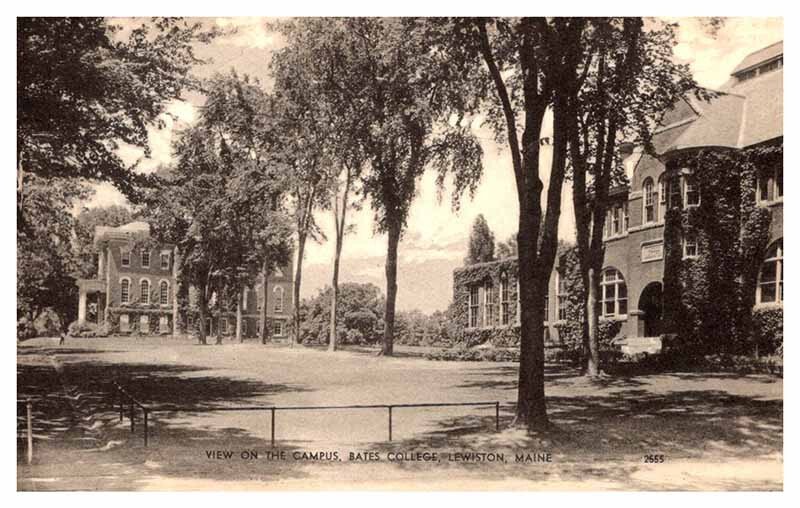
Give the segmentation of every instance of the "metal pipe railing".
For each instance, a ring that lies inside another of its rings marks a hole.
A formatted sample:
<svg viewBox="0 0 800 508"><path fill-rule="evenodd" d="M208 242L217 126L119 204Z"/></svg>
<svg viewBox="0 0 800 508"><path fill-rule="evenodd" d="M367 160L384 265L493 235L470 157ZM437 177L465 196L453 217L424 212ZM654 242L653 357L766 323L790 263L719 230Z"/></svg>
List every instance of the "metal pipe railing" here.
<svg viewBox="0 0 800 508"><path fill-rule="evenodd" d="M147 447L149 438L149 414L152 410L131 395L117 382L113 380L112 384L118 397L119 409L119 421L122 422L124 414L124 403L127 398L129 409L130 433L135 433L135 407L139 407L143 413L143 434L144 446ZM114 405L112 400L112 407Z"/></svg>

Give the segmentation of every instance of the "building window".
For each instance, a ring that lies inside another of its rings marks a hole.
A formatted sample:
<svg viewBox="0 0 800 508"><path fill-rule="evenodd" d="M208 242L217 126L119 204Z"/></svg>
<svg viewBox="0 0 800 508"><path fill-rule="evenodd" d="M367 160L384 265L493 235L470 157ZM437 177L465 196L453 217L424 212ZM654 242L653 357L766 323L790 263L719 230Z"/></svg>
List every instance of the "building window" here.
<svg viewBox="0 0 800 508"><path fill-rule="evenodd" d="M140 333L149 334L150 332L150 321L149 317L151 317L147 314L142 314L140 317L140 322L139 331Z"/></svg>
<svg viewBox="0 0 800 508"><path fill-rule="evenodd" d="M602 308L602 315L605 317L623 317L627 315L627 288L624 279L619 271L613 268L610 268L603 271L601 280Z"/></svg>
<svg viewBox="0 0 800 508"><path fill-rule="evenodd" d="M169 329L169 321L167 316L161 316L159 319L159 331L163 333L171 331Z"/></svg>
<svg viewBox="0 0 800 508"><path fill-rule="evenodd" d="M658 184L658 211L657 213L659 222L663 222L665 217L665 213L667 208L667 197L666 180L663 174L659 177Z"/></svg>
<svg viewBox="0 0 800 508"><path fill-rule="evenodd" d="M468 309L469 317L469 327L473 328L478 326L479 300L479 289L476 285L469 288L470 293L469 296L469 305Z"/></svg>
<svg viewBox="0 0 800 508"><path fill-rule="evenodd" d="M170 256L168 252L162 252L160 255L160 266L162 270L168 270L169 268L169 260Z"/></svg>
<svg viewBox="0 0 800 508"><path fill-rule="evenodd" d="M275 320L273 323L273 336L277 336L276 337L285 335L284 334L284 322L281 320Z"/></svg>
<svg viewBox="0 0 800 508"><path fill-rule="evenodd" d="M242 307L245 313L246 311L247 313L248 303L249 290L248 288L244 288L243 292L242 303Z"/></svg>
<svg viewBox="0 0 800 508"><path fill-rule="evenodd" d="M274 289L273 291L275 298L274 311L277 313L282 313L284 306L284 292L283 288L279 286Z"/></svg>
<svg viewBox="0 0 800 508"><path fill-rule="evenodd" d="M143 279L140 283L140 300L142 304L150 304L150 283L148 279Z"/></svg>
<svg viewBox="0 0 800 508"><path fill-rule="evenodd" d="M681 184L679 176L675 176L667 180L668 196L668 204L669 208L682 208L681 189Z"/></svg>
<svg viewBox="0 0 800 508"><path fill-rule="evenodd" d="M622 211L623 215L623 232L627 232L629 228L630 223L629 210L628 202L627 201L623 203Z"/></svg>
<svg viewBox="0 0 800 508"><path fill-rule="evenodd" d="M121 253L121 266L124 267L129 267L130 265L130 251L122 248Z"/></svg>
<svg viewBox="0 0 800 508"><path fill-rule="evenodd" d="M567 303L568 293L567 278L559 271L556 272L557 282L557 287L558 321L567 321Z"/></svg>
<svg viewBox="0 0 800 508"><path fill-rule="evenodd" d="M119 326L120 332L126 332L130 331L129 316L128 314L120 314L119 319Z"/></svg>
<svg viewBox="0 0 800 508"><path fill-rule="evenodd" d="M548 326L545 326L544 328L544 332L543 339L546 344L548 344L551 342L550 335L550 330Z"/></svg>
<svg viewBox="0 0 800 508"><path fill-rule="evenodd" d="M693 258L697 257L699 253L699 249L696 235L692 233L688 233L683 236L683 258Z"/></svg>
<svg viewBox="0 0 800 508"><path fill-rule="evenodd" d="M510 299L509 284L507 276L504 272L501 278L501 324L506 327L510 322Z"/></svg>
<svg viewBox="0 0 800 508"><path fill-rule="evenodd" d="M544 299L544 322L547 323L549 322L549 294L546 293Z"/></svg>
<svg viewBox="0 0 800 508"><path fill-rule="evenodd" d="M612 235L619 235L621 232L621 206L615 205L612 209Z"/></svg>
<svg viewBox="0 0 800 508"><path fill-rule="evenodd" d="M160 298L160 305L168 305L169 301L169 285L167 281L161 281L160 284L159 294Z"/></svg>
<svg viewBox="0 0 800 508"><path fill-rule="evenodd" d="M228 322L227 318L223 317L221 318L220 319L220 330L221 334L227 334L228 332Z"/></svg>
<svg viewBox="0 0 800 508"><path fill-rule="evenodd" d="M684 199L687 207L692 206L698 206L700 203L700 195L696 185L694 175L685 175L684 180L684 188L685 194Z"/></svg>
<svg viewBox="0 0 800 508"><path fill-rule="evenodd" d="M775 195L775 199L783 198L783 175L782 166L777 168L776 167L774 180L775 182L774 191Z"/></svg>
<svg viewBox="0 0 800 508"><path fill-rule="evenodd" d="M493 285L489 280L484 287L484 315L483 326L493 326L496 321L495 307L496 299L496 292Z"/></svg>
<svg viewBox="0 0 800 508"><path fill-rule="evenodd" d="M783 253L782 238L772 244L768 249L759 275L759 281L757 291L757 303L783 303Z"/></svg>
<svg viewBox="0 0 800 508"><path fill-rule="evenodd" d="M149 268L150 266L150 251L147 249L142 249L141 252L141 267L144 268Z"/></svg>
<svg viewBox="0 0 800 508"><path fill-rule="evenodd" d="M120 282L120 289L121 293L120 297L120 301L122 304L126 304L130 302L130 279L122 279Z"/></svg>
<svg viewBox="0 0 800 508"><path fill-rule="evenodd" d="M655 221L655 198L654 187L652 179L647 178L643 186L643 199L644 203L643 222L646 223L650 223Z"/></svg>

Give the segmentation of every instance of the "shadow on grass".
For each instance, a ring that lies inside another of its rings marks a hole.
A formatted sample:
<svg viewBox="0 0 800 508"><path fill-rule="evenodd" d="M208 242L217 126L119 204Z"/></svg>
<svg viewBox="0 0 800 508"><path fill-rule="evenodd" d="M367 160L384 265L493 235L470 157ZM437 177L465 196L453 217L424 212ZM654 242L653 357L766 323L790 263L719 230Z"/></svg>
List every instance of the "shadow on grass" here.
<svg viewBox="0 0 800 508"><path fill-rule="evenodd" d="M631 485L631 474L640 468L642 455L657 453L666 455L668 460L701 458L724 462L731 459L747 459L781 452L783 445L783 401L735 395L716 390L685 391L656 394L642 390L626 390L605 396L548 397L547 402L552 428L533 435L511 428L514 408L511 404L501 407L501 433L496 433L494 416L465 416L438 421L436 430L401 441L376 445L374 450L383 452L403 450L454 452L506 452L507 463L499 468L480 463L448 462L447 467L464 470L477 469L483 478L508 478L547 479L548 467L538 468L514 464L514 454L534 451L554 453L559 479L574 480L618 481ZM430 463L398 463L402 469L430 469Z"/></svg>
<svg viewBox="0 0 800 508"><path fill-rule="evenodd" d="M26 479L34 477L57 478L56 483L45 485L48 490L133 490L143 487L147 479L155 477L168 489L171 481L189 479L225 481L255 479L266 481L304 476L294 462L243 461L238 456L231 460L211 460L206 455L206 450L267 450L271 444L247 422L240 428L237 420L220 420L216 426L205 425L202 417L215 414L216 409L239 405L270 405L270 398L280 393L306 391L303 387L202 374L206 368L153 364L112 364L89 357L82 361L73 359L58 366L17 364L18 398L33 400L34 465L24 466L25 403L17 405L19 489L36 490ZM124 419L121 423L111 383L115 378L135 397L152 409L149 424L150 447L144 448L143 440L142 412L136 408L135 433L130 432L129 405L124 406Z"/></svg>

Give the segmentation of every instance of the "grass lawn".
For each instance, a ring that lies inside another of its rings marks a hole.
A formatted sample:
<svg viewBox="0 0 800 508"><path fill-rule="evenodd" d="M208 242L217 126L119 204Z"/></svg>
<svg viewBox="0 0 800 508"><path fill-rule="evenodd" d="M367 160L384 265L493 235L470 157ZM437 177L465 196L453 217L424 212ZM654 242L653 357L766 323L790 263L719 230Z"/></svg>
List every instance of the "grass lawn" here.
<svg viewBox="0 0 800 508"><path fill-rule="evenodd" d="M421 359L415 348L398 348L397 358L383 358L363 349L332 354L317 349L264 346L255 343L200 346L171 338L70 339L63 347L54 339L36 339L18 345L18 398L34 399L34 464L25 464L23 441L18 439L18 490L329 489L402 489L781 490L783 483L782 379L755 375L681 373L587 380L563 365L547 367L548 410L555 428L534 437L510 427L516 395L516 363L433 362ZM296 406L481 401L501 401L501 432L495 432L495 408L394 409L392 443L387 442L387 411L383 409L278 412L276 416L276 452L285 452L285 459L270 457L270 424L268 411L219 411L241 405ZM122 423L110 395L110 381L117 378L137 398L152 408L149 447L142 446L141 414L132 435L127 415ZM504 461L486 462L455 460L455 454L469 452L503 454ZM516 463L516 454L551 453L552 463ZM437 453L436 460L389 460L390 452L411 459L416 452ZM232 450L231 459L208 458L209 451ZM377 461L350 460L350 452L379 457ZM646 454L664 455L664 463L644 464ZM318 461L292 455L319 451ZM259 459L242 459L241 452L256 451Z"/></svg>

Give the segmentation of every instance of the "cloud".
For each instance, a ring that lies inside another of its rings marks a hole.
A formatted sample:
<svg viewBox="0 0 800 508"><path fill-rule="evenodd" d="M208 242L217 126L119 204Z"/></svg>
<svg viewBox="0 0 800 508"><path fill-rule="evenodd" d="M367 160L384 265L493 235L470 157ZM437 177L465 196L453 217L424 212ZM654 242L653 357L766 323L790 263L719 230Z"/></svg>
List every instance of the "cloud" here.
<svg viewBox="0 0 800 508"><path fill-rule="evenodd" d="M232 34L224 36L219 39L218 43L250 48L264 49L273 47L277 45L278 35L267 28L267 24L271 18L255 17L235 17L233 18L216 18L215 23L219 28L226 29L232 29Z"/></svg>

